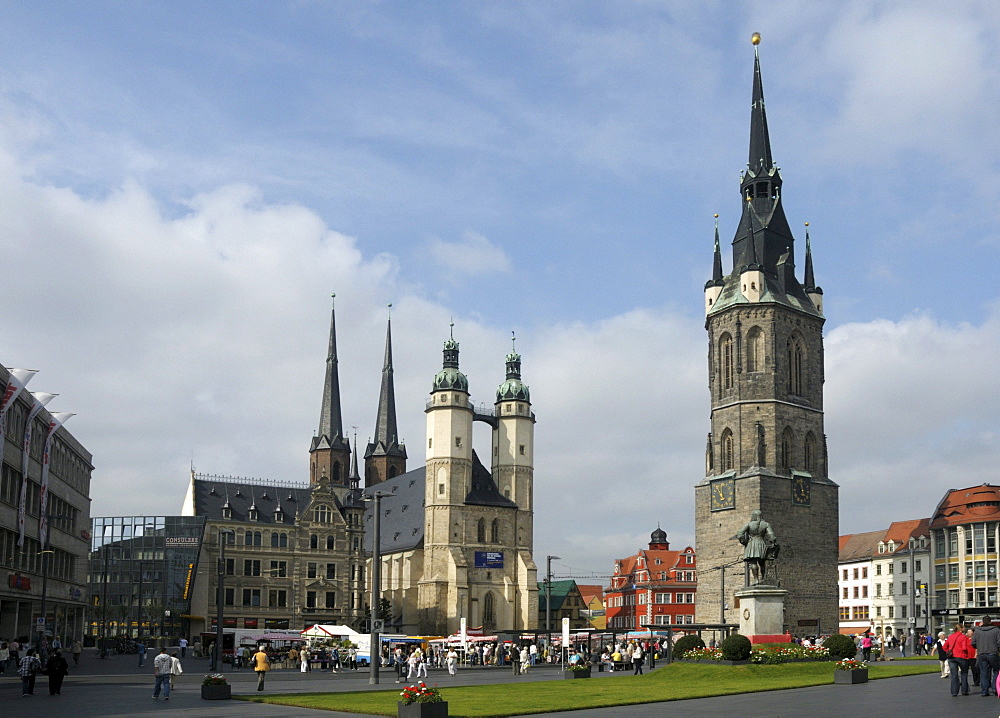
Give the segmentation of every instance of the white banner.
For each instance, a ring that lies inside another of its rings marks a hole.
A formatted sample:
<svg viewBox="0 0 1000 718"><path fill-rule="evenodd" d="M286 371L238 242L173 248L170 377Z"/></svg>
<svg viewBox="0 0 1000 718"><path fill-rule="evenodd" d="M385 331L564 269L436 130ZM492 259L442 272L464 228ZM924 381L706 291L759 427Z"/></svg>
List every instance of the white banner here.
<svg viewBox="0 0 1000 718"><path fill-rule="evenodd" d="M39 514L39 539L41 550L45 550L48 542L48 510L47 506L48 480L52 444L55 431L75 414L66 412L52 413L43 450L41 478Z"/></svg>
<svg viewBox="0 0 1000 718"><path fill-rule="evenodd" d="M467 617L460 617L460 632L461 642L463 649L467 649L468 640L467 635Z"/></svg>
<svg viewBox="0 0 1000 718"><path fill-rule="evenodd" d="M18 527L19 531L18 546L23 547L25 531L26 497L28 489L28 484L30 449L33 431L34 421L40 411L56 395L42 392L33 392L34 401L26 418L22 442L21 472L22 476L21 489L18 510Z"/></svg>
<svg viewBox="0 0 1000 718"><path fill-rule="evenodd" d="M564 648L568 649L570 641L570 620L567 616L562 619L562 640Z"/></svg>

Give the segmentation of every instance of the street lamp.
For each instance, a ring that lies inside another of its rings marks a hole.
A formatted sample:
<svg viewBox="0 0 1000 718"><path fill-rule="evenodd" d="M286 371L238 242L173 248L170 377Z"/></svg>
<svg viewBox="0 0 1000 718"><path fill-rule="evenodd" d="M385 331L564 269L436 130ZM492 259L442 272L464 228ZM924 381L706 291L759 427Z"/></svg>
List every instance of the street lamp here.
<svg viewBox="0 0 1000 718"><path fill-rule="evenodd" d="M551 646L551 585L552 579L551 564L552 560L561 560L561 557L551 555L546 556L547 563L546 584L546 630L548 633L548 641Z"/></svg>
<svg viewBox="0 0 1000 718"><path fill-rule="evenodd" d="M236 532L232 529L224 529L219 531L220 554L218 565L217 621L215 646L211 659L211 670L221 672L223 668L222 658L224 598L225 591L224 587L226 571L225 552L225 547L228 540L223 538L232 535L234 543Z"/></svg>
<svg viewBox="0 0 1000 718"><path fill-rule="evenodd" d="M379 685L379 670L381 657L380 634L381 620L380 616L381 590L380 522L381 508L380 510L381 499L391 495L376 491L372 495L363 497L362 501L374 503L373 512L372 569L370 574L371 586L371 605L369 661L369 685Z"/></svg>
<svg viewBox="0 0 1000 718"><path fill-rule="evenodd" d="M47 617L46 605L47 593L48 563L48 555L56 553L50 549L44 549L38 553L42 556L42 578L41 601L41 621L38 625L38 630L37 649L40 655L45 633Z"/></svg>

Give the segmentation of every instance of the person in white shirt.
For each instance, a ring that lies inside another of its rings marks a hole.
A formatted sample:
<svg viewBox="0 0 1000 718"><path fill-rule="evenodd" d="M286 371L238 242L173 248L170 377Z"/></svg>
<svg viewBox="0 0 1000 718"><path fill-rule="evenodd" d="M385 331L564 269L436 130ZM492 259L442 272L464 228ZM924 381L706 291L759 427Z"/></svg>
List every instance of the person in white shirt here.
<svg viewBox="0 0 1000 718"><path fill-rule="evenodd" d="M456 667L458 658L458 654L453 647L448 650L446 657L446 662L449 674L452 675L456 675Z"/></svg>
<svg viewBox="0 0 1000 718"><path fill-rule="evenodd" d="M155 679L154 691L152 697L157 701L162 690L165 700L169 700L170 690L170 684L172 665L172 659L167 653L165 646L153 661L153 671Z"/></svg>
<svg viewBox="0 0 1000 718"><path fill-rule="evenodd" d="M175 687L175 677L180 676L183 672L182 665L177 652L175 652L171 655L170 686L172 691Z"/></svg>

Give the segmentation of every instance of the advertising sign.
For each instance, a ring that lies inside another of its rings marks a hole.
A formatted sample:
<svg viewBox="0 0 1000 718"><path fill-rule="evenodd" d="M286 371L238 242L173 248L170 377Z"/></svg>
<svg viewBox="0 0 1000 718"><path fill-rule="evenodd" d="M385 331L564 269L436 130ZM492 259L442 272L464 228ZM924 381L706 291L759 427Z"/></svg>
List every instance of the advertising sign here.
<svg viewBox="0 0 1000 718"><path fill-rule="evenodd" d="M503 552L489 551L475 551L475 568L504 568Z"/></svg>

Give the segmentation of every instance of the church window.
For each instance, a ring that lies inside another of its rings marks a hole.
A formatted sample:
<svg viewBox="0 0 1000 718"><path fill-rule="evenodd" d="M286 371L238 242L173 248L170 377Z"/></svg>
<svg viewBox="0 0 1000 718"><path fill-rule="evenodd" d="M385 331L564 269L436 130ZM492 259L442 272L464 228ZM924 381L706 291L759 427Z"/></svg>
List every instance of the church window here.
<svg viewBox="0 0 1000 718"><path fill-rule="evenodd" d="M756 196L759 198L767 198L769 195L768 182L756 183Z"/></svg>
<svg viewBox="0 0 1000 718"><path fill-rule="evenodd" d="M723 471L734 469L733 440L733 436L731 430L727 429L723 433L721 440L721 467Z"/></svg>
<svg viewBox="0 0 1000 718"><path fill-rule="evenodd" d="M792 469L792 455L793 435L790 427L786 427L782 435L780 449L780 466L786 471Z"/></svg>
<svg viewBox="0 0 1000 718"><path fill-rule="evenodd" d="M482 620L484 629L489 630L494 629L496 625L495 606L495 601L493 593L489 592L484 596L483 605L483 615Z"/></svg>
<svg viewBox="0 0 1000 718"><path fill-rule="evenodd" d="M462 446L462 437L456 435L455 440L455 444L456 448L461 448Z"/></svg>
<svg viewBox="0 0 1000 718"><path fill-rule="evenodd" d="M797 336L793 336L789 341L787 346L788 362L787 373L788 371L788 392L794 395L802 395L804 391L804 349L801 339Z"/></svg>
<svg viewBox="0 0 1000 718"><path fill-rule="evenodd" d="M477 525L477 542L481 543L485 543L486 539L486 528L485 519L479 518Z"/></svg>
<svg viewBox="0 0 1000 718"><path fill-rule="evenodd" d="M331 523L333 517L331 507L320 503L314 510L314 521L318 523Z"/></svg>
<svg viewBox="0 0 1000 718"><path fill-rule="evenodd" d="M747 335L746 346L747 350L746 357L746 366L748 372L758 372L763 370L764 358L764 339L763 332L760 327L754 326L748 331Z"/></svg>
<svg viewBox="0 0 1000 718"><path fill-rule="evenodd" d="M498 519L493 519L491 526L491 534L490 539L492 543L500 543L500 524Z"/></svg>
<svg viewBox="0 0 1000 718"><path fill-rule="evenodd" d="M439 482L438 487L438 494L442 496L445 492L445 484Z"/></svg>
<svg viewBox="0 0 1000 718"><path fill-rule="evenodd" d="M721 363L719 370L722 388L725 390L731 390L734 384L733 347L732 336L727 333L720 338L719 345L719 355Z"/></svg>
<svg viewBox="0 0 1000 718"><path fill-rule="evenodd" d="M432 444L433 440L432 438L428 438L428 447L429 449L432 448Z"/></svg>
<svg viewBox="0 0 1000 718"><path fill-rule="evenodd" d="M398 475L398 468L394 466L390 466L388 470L388 478L392 478Z"/></svg>
<svg viewBox="0 0 1000 718"><path fill-rule="evenodd" d="M519 445L519 454L523 456L524 455L525 455L526 446L522 444L523 445Z"/></svg>
<svg viewBox="0 0 1000 718"><path fill-rule="evenodd" d="M808 472L816 472L817 455L816 440L812 432L808 432L805 439L804 450L805 467Z"/></svg>

